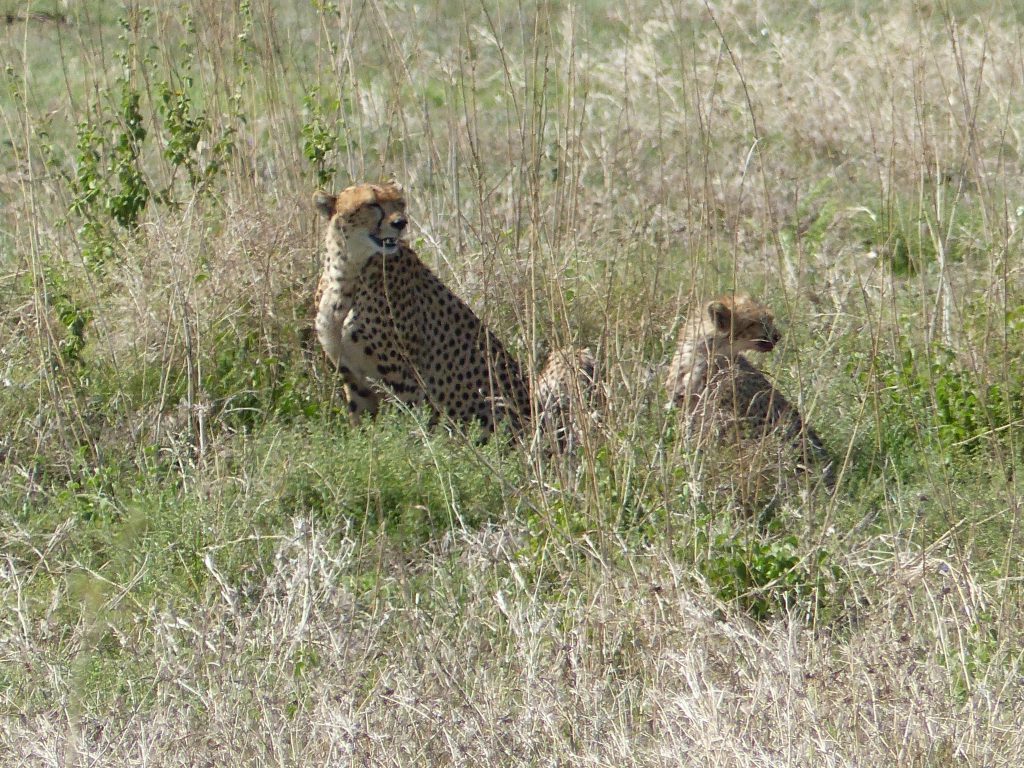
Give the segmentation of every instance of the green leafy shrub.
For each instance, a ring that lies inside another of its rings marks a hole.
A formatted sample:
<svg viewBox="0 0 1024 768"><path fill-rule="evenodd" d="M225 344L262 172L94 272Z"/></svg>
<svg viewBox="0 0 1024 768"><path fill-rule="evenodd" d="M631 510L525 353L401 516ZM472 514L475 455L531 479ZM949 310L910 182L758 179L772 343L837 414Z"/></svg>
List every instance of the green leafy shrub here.
<svg viewBox="0 0 1024 768"><path fill-rule="evenodd" d="M92 310L82 304L74 297L63 272L49 267L45 272L49 302L66 334L58 340L58 348L64 362L77 365L83 362L82 353L86 343L86 330L93 318Z"/></svg>
<svg viewBox="0 0 1024 768"><path fill-rule="evenodd" d="M140 109L140 93L125 81L122 85L120 109L117 115L100 116L94 121L83 121L77 126L76 170L71 186L73 197L69 210L84 220L80 230L83 259L87 267L101 274L114 257L117 234L112 224L132 232L136 229L151 197L150 187L142 172L141 163L142 146L147 134Z"/></svg>
<svg viewBox="0 0 1024 768"><path fill-rule="evenodd" d="M757 620L765 620L798 608L809 619L817 616L839 575L838 569L829 564L830 554L824 549L802 554L797 538L791 535L778 540L737 537L733 531L716 534L708 544L706 534L699 535L707 552L706 556L698 560L698 569L718 598L738 606Z"/></svg>
<svg viewBox="0 0 1024 768"><path fill-rule="evenodd" d="M145 102L139 86L140 67L155 68L152 58L139 59L129 20L120 19L122 48L114 54L123 69L117 81L121 100L114 106L99 100L89 108L89 118L79 122L76 129L75 170L69 185L73 194L69 211L81 220L79 233L85 265L99 275L115 256L122 235L135 233L151 201L173 207L180 205L175 189L177 172L184 169L191 191L208 192L213 180L223 174L234 147L234 129L228 126L216 134L210 116L193 97L192 56L185 56L182 76L172 75L156 84L157 103ZM161 143L160 152L171 165L171 176L161 184L147 159L156 134ZM148 23L152 13L143 10L141 23Z"/></svg>
<svg viewBox="0 0 1024 768"><path fill-rule="evenodd" d="M183 168L186 172L190 187L195 190L208 191L211 182L224 170L224 164L233 151L234 130L228 127L214 140L210 118L198 108L190 94L193 85L191 76L185 76L180 87L174 87L165 81L158 85L159 100L157 107L167 137L164 143L163 154L176 171ZM209 156L204 163L200 156L200 145L205 140L210 142ZM172 177L163 198L170 204L177 204L171 192L173 181Z"/></svg>
<svg viewBox="0 0 1024 768"><path fill-rule="evenodd" d="M334 179L335 171L328 161L332 160L341 147L336 125L336 116L341 106L340 100L336 97L322 97L318 88L314 87L307 92L303 99L305 115L301 130L303 153L313 166L318 186L325 187Z"/></svg>
<svg viewBox="0 0 1024 768"><path fill-rule="evenodd" d="M905 343L895 357L878 359L878 376L883 385L881 402L882 424L879 431L884 451L893 455L928 447L951 459L973 456L994 442L1003 444L1010 436L1008 427L1024 418L1024 396L1019 385L1007 386L1001 382L985 381L983 377L965 370L952 350L934 344L930 355Z"/></svg>

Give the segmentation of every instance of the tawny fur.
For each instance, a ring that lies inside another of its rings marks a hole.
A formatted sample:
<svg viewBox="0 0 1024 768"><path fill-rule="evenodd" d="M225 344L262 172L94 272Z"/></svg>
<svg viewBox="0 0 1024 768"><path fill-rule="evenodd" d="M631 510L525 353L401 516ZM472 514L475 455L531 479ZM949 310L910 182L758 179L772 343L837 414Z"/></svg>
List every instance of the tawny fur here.
<svg viewBox="0 0 1024 768"><path fill-rule="evenodd" d="M777 431L783 440L793 445L804 465L809 461L821 464L826 486L834 486L833 462L820 438L803 420L799 412L761 371L742 354L748 351L770 352L781 339L771 311L748 296L740 294L709 302L689 317L679 332L676 351L669 368L666 382L670 396L669 407L680 407L687 413L692 427L704 438L711 432L721 437L730 432L737 438L759 439Z"/></svg>
<svg viewBox="0 0 1024 768"><path fill-rule="evenodd" d="M382 394L389 392L406 404L426 403L438 414L458 422L478 422L487 434L505 417L515 431L523 431L532 414L529 387L519 365L473 311L433 274L402 240L407 224L404 195L396 184L363 184L350 187L335 197L322 192L314 194L314 205L328 221L324 267L315 296L317 337L326 354L342 376L352 420L377 413ZM590 351L566 348L552 352L537 381L537 410L545 414L540 424L554 433L559 448L570 449L573 444L575 410L571 404L592 391L595 363Z"/></svg>
<svg viewBox="0 0 1024 768"><path fill-rule="evenodd" d="M596 360L590 349L568 346L551 351L538 377L535 389L538 409L541 415L542 437L553 441L553 448L563 453L574 451L582 440L581 430L584 419L588 418L599 388L599 377Z"/></svg>

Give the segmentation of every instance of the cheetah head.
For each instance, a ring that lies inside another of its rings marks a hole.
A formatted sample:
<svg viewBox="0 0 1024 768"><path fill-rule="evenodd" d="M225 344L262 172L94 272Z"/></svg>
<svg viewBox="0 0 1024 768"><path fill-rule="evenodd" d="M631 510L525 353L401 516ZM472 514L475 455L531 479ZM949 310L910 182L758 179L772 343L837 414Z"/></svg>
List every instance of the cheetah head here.
<svg viewBox="0 0 1024 768"><path fill-rule="evenodd" d="M738 294L733 297L727 296L708 303L706 307L707 315L713 325L718 349L733 355L749 350L764 352L770 352L780 340L781 335L775 325L772 312L745 294Z"/></svg>
<svg viewBox="0 0 1024 768"><path fill-rule="evenodd" d="M328 247L334 244L347 250L349 259L363 261L378 253L388 255L396 253L399 249L399 243L407 224L403 191L400 185L394 183L380 184L361 184L349 187L335 196L319 191L314 194L313 201L316 208L330 223L327 234Z"/></svg>

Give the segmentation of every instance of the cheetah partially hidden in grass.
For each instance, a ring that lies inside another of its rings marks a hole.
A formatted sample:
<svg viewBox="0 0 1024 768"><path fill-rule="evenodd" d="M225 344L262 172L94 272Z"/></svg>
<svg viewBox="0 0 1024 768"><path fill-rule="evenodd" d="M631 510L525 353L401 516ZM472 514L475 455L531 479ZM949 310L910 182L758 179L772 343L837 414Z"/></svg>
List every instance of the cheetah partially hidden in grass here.
<svg viewBox="0 0 1024 768"><path fill-rule="evenodd" d="M458 423L478 423L486 436L505 418L515 433L524 431L532 415L530 386L518 362L466 303L445 286L402 239L407 226L406 205L402 188L395 183L353 185L335 196L317 191L313 204L328 221L324 269L317 288L315 329L322 347L343 378L350 413L357 423L363 414L375 415L386 392L409 405L425 403L439 415ZM538 379L538 389L557 415L568 411L567 393L579 388L559 353L553 353Z"/></svg>
<svg viewBox="0 0 1024 768"><path fill-rule="evenodd" d="M560 453L573 453L583 440L583 422L590 418L600 389L598 364L595 357L590 349L567 346L551 351L537 380L535 389L538 408L541 416L541 436L553 441L550 448Z"/></svg>
<svg viewBox="0 0 1024 768"><path fill-rule="evenodd" d="M738 294L708 302L686 321L679 333L676 351L668 371L667 386L671 396L668 406L682 408L689 418L691 428L703 439L732 437L737 440L761 440L774 434L794 450L799 467L805 469L811 464L819 464L826 487L834 488L834 464L823 442L811 427L805 424L799 412L761 371L743 355L748 351L771 352L781 338L770 310L746 295Z"/></svg>

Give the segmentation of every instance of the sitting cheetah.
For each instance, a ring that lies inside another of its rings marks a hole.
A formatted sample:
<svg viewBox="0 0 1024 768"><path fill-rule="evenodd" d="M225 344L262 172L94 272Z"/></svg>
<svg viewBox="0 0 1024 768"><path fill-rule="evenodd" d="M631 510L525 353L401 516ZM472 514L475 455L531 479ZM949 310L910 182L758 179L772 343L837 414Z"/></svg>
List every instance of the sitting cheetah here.
<svg viewBox="0 0 1024 768"><path fill-rule="evenodd" d="M390 392L406 404L427 403L438 415L463 423L478 422L487 436L505 416L517 433L524 427L531 410L528 385L517 362L470 308L445 286L402 239L407 223L403 192L399 184L357 184L334 196L318 191L313 200L320 213L328 219L325 266L317 288L315 331L328 357L343 377L350 414L357 423L362 413L376 414L382 392Z"/></svg>
<svg viewBox="0 0 1024 768"><path fill-rule="evenodd" d="M597 390L598 378L596 359L589 348L578 349L569 346L551 351L538 377L535 391L541 422L541 434L554 442L553 448L562 453L572 453L581 442L580 423Z"/></svg>
<svg viewBox="0 0 1024 768"><path fill-rule="evenodd" d="M744 294L708 302L700 312L688 319L679 333L676 351L668 372L667 387L672 395L667 407L680 406L690 415L691 425L702 435L709 426L721 435L722 427L732 430L742 430L748 438L759 439L776 429L783 440L797 447L799 459L805 466L808 459L823 464L823 478L829 490L834 487L833 463L823 443L813 429L805 425L799 413L774 386L772 382L741 353L751 350L767 352L773 350L780 339L771 311Z"/></svg>

